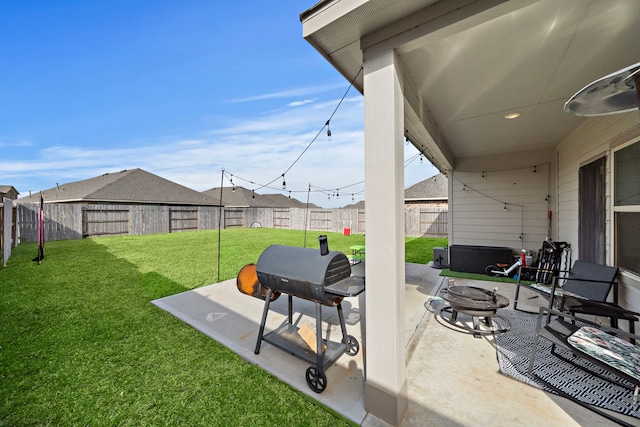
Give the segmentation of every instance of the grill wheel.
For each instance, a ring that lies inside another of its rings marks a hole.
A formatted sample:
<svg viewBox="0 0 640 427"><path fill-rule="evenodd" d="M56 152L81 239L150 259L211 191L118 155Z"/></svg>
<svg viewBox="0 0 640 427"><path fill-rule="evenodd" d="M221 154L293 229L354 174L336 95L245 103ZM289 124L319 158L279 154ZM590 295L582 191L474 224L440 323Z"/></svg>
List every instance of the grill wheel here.
<svg viewBox="0 0 640 427"><path fill-rule="evenodd" d="M314 392L319 393L325 390L327 383L327 379L325 374L323 370L316 365L311 365L306 371L306 380L308 385Z"/></svg>

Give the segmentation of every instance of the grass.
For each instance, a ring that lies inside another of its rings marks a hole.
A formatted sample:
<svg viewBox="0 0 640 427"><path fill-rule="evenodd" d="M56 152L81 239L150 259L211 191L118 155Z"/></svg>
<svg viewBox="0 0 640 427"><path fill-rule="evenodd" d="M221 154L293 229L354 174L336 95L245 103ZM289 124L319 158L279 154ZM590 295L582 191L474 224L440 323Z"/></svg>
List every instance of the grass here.
<svg viewBox="0 0 640 427"><path fill-rule="evenodd" d="M15 426L43 425L142 426L154 425L223 426L337 426L351 423L163 311L150 304L151 300L215 282L217 278L217 231L48 242L44 262L39 266L30 260L37 254L36 244L22 244L15 248L6 266L0 272L0 425ZM299 246L304 245L304 234L298 231L259 229L231 229L221 233L220 280L232 279L244 264L256 261L263 249L274 243ZM349 245L364 244L364 236L327 233L331 249L349 253ZM407 258L428 262L430 239L407 239ZM307 235L307 246L317 247L316 233Z"/></svg>

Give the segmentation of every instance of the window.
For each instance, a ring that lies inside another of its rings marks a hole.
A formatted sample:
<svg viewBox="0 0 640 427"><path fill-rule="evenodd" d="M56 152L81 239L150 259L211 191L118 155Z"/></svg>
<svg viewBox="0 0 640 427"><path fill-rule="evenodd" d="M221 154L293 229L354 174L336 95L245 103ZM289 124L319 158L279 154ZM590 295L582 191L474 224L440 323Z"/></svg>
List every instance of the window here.
<svg viewBox="0 0 640 427"><path fill-rule="evenodd" d="M614 152L614 207L616 264L620 267L640 275L640 141L636 141Z"/></svg>

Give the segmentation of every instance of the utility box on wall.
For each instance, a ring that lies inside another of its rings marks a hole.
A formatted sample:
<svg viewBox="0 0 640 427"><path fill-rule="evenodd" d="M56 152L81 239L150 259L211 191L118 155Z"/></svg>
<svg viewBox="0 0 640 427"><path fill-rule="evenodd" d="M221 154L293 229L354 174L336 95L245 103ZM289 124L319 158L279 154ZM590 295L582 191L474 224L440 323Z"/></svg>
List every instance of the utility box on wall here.
<svg viewBox="0 0 640 427"><path fill-rule="evenodd" d="M476 246L472 245L451 245L449 249L450 263L449 268L453 271L484 274L487 265L504 264L510 265L514 262L512 249L507 247Z"/></svg>

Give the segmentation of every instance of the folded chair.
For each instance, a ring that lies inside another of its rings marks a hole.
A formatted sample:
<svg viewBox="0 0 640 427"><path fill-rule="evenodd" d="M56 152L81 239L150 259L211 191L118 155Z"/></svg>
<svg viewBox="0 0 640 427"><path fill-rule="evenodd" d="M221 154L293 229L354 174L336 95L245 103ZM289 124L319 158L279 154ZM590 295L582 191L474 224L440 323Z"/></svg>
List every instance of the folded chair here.
<svg viewBox="0 0 640 427"><path fill-rule="evenodd" d="M518 270L516 288L513 304L513 308L516 310L524 311L518 308L518 304L521 286L525 288L542 295L550 300L550 308L554 299L551 296L552 286L558 282L559 276L564 275L566 271L561 270L562 265L569 265L570 259L570 245L565 242L553 242L546 239L538 253L537 265L534 267L524 267L520 266ZM535 283L525 285L522 280L530 280Z"/></svg>
<svg viewBox="0 0 640 427"><path fill-rule="evenodd" d="M538 352L538 343L541 338L551 342L551 354L590 374L598 377L603 380L612 382L624 388L628 388L629 398L624 400L636 406L640 387L640 347L634 344L640 337L622 330L599 325L576 317L568 313L555 310L540 306L529 362L528 373L557 394L622 425L628 426L632 425L611 413L595 407L576 398L572 387L562 389L561 382L556 385L536 374L535 359ZM589 370L584 364L578 363L580 359L586 360L597 367L615 376L611 377L603 376L596 371ZM557 351L558 347L569 351L566 356ZM593 391L597 393L607 393L608 388ZM553 314L554 319L550 320Z"/></svg>

